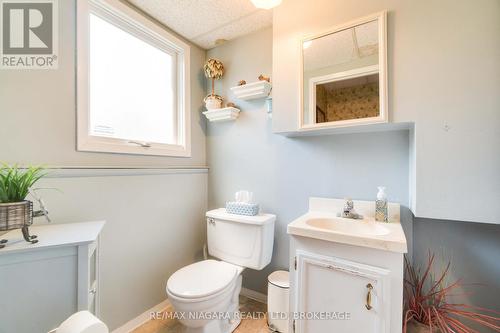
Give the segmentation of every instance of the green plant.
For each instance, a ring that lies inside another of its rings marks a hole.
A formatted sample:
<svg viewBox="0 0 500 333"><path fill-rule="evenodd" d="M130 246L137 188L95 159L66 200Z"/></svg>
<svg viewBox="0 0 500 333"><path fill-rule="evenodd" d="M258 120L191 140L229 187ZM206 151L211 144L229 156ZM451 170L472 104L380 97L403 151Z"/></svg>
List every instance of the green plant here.
<svg viewBox="0 0 500 333"><path fill-rule="evenodd" d="M41 178L46 175L43 167L37 167L31 166L27 168L20 168L16 165L10 166L4 163L0 168L0 203L19 202L25 200L30 188Z"/></svg>
<svg viewBox="0 0 500 333"><path fill-rule="evenodd" d="M438 278L433 278L432 272L432 268L434 261L434 254L429 253L427 265L423 275L420 270L412 266L405 257L405 268L406 273L405 282L405 305L403 333L407 332L408 324L413 320L429 328L429 332L454 333L473 333L478 332L463 321L472 322L491 329L496 332L500 332L500 318L493 315L499 314L495 311L464 304L453 303L448 301L449 296L456 296L451 294L451 292L462 286L460 279L452 283L446 283L447 276L450 268L450 261Z"/></svg>

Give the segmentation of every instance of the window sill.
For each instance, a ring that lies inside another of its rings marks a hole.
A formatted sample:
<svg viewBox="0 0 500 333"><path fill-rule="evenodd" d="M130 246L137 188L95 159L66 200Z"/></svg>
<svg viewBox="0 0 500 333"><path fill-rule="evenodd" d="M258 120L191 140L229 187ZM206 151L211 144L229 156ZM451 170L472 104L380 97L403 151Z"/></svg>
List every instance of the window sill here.
<svg viewBox="0 0 500 333"><path fill-rule="evenodd" d="M88 140L78 142L77 147L77 151L108 153L123 154L144 155L153 156L176 157L191 157L191 153L189 145L185 146L181 145L153 144L150 146L142 146L119 140L113 140L113 142L109 142L104 138L88 137Z"/></svg>

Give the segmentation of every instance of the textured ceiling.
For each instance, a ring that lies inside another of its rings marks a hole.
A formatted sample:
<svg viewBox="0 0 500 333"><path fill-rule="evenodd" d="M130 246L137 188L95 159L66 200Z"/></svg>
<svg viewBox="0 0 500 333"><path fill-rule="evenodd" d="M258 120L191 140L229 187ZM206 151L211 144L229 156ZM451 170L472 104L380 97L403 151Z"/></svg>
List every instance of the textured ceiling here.
<svg viewBox="0 0 500 333"><path fill-rule="evenodd" d="M249 33L268 27L272 25L272 10L263 10L255 8L250 0L128 0L128 2L142 10L182 36L205 49L214 48L216 40L221 39L230 40Z"/></svg>

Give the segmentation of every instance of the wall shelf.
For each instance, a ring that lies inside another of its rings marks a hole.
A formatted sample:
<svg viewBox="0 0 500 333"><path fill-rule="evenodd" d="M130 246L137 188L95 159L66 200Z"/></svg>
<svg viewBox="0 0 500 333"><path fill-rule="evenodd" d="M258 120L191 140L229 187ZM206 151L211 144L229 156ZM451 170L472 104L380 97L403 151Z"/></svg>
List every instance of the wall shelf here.
<svg viewBox="0 0 500 333"><path fill-rule="evenodd" d="M231 121L237 119L239 115L240 111L240 110L234 107L225 107L227 108L215 109L210 110L203 112L203 113L210 122L214 122Z"/></svg>
<svg viewBox="0 0 500 333"><path fill-rule="evenodd" d="M264 98L268 96L271 90L272 86L269 82L263 80L243 85L230 88L233 93L235 97L241 100L250 100L255 99Z"/></svg>

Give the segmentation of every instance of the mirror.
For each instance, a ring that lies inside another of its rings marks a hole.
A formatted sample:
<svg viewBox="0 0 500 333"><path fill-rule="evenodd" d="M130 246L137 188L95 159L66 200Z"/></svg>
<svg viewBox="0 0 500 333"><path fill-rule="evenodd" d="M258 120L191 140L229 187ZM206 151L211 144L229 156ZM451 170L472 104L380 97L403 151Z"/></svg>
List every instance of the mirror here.
<svg viewBox="0 0 500 333"><path fill-rule="evenodd" d="M343 26L327 33L302 40L302 100L301 127L347 126L351 125L382 122L387 122L386 96L385 12Z"/></svg>

